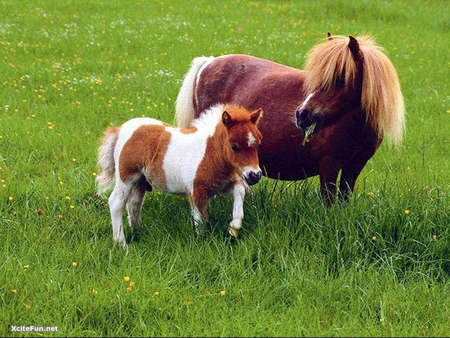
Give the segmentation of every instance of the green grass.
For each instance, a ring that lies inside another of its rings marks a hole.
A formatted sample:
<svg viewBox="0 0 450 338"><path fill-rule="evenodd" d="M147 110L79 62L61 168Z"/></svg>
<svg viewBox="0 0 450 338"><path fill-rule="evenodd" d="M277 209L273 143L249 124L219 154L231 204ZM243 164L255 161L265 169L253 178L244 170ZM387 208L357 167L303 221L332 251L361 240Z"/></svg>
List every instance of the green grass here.
<svg viewBox="0 0 450 338"><path fill-rule="evenodd" d="M448 335L450 313L449 146L450 10L446 1L305 1L301 2L247 1L197 1L191 5L181 1L4 1L0 2L0 164L0 276L0 335L13 335L10 325L58 326L60 335ZM407 110L407 132L404 144L396 150L384 144L362 172L350 203L326 209L318 198L318 179L287 183L264 179L246 200L244 226L239 244L231 246L220 235L232 217L230 197L217 197L210 205L212 231L205 239L197 238L192 229L188 204L184 198L160 193L148 194L144 207L144 225L135 238L126 227L131 244L128 253L112 242L108 210L95 195L96 152L102 132L111 124L119 124L132 117L146 115L173 122L174 99L193 56L247 53L302 68L306 52L329 32L336 34L372 34L385 49L399 73ZM124 276L129 276L135 284L128 292Z"/></svg>

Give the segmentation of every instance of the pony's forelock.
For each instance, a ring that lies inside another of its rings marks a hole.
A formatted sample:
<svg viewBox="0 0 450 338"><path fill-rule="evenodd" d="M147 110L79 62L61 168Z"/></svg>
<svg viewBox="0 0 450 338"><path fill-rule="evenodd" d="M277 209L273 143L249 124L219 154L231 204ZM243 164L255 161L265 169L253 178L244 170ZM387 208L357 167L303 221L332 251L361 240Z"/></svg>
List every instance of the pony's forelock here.
<svg viewBox="0 0 450 338"><path fill-rule="evenodd" d="M363 60L362 106L367 115L367 119L380 136L384 135L395 144L402 141L404 127L404 103L397 74L392 64L381 47L377 46L373 39L367 36L357 37L357 39ZM333 89L338 78L345 77L345 86L352 85L356 77L357 68L348 45L350 38L341 36L333 36L324 42L314 47L308 54L306 65L307 74L305 85L308 92L312 92L318 89L328 91Z"/></svg>

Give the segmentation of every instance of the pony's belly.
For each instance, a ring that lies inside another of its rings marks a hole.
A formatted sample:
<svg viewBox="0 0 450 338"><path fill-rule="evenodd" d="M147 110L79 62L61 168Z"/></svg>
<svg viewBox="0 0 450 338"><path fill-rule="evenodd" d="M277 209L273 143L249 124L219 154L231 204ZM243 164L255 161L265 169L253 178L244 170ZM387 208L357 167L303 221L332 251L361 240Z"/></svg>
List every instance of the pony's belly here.
<svg viewBox="0 0 450 338"><path fill-rule="evenodd" d="M269 159L265 161L264 160L260 161L260 165L262 169L265 176L273 179L288 180L296 180L305 179L309 177L314 176L319 174L317 167L309 165L305 165L300 161L290 160L291 164L287 165L277 160Z"/></svg>

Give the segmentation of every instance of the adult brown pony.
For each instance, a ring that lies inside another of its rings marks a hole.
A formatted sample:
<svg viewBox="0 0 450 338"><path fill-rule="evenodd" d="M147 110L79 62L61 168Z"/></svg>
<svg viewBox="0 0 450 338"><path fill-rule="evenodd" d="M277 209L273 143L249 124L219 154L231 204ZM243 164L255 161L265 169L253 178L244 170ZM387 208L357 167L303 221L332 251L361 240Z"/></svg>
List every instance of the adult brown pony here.
<svg viewBox="0 0 450 338"><path fill-rule="evenodd" d="M342 170L339 187L341 195L346 199L353 190L356 180L366 163L375 153L384 137L397 145L402 139L404 127L404 108L402 95L396 71L382 49L369 37L352 37L332 36L328 34L328 38L309 52L305 71L247 55L228 55L217 57L202 57L194 59L178 95L176 107L177 126L185 127L202 111L217 103L235 103L252 110L262 107L264 114L259 126L264 138L259 149L260 163L267 177L285 180L298 180L320 174L321 194L331 204L336 196L336 182L340 170ZM305 129L314 125L313 133L305 143Z"/></svg>

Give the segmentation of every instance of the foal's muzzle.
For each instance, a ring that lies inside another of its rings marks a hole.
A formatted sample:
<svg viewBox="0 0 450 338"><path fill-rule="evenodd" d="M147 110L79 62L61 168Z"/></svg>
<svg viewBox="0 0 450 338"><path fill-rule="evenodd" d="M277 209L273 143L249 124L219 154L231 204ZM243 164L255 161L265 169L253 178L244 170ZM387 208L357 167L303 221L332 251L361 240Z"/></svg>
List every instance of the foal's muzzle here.
<svg viewBox="0 0 450 338"><path fill-rule="evenodd" d="M262 176L262 171L260 170L258 171L251 171L247 174L244 176L245 180L248 185L253 185L257 183L258 183Z"/></svg>

